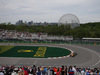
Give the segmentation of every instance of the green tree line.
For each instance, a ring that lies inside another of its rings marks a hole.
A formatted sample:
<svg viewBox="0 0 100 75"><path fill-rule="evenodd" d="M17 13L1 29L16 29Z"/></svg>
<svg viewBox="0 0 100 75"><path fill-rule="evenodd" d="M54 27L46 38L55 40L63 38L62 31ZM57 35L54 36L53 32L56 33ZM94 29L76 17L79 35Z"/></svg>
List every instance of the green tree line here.
<svg viewBox="0 0 100 75"><path fill-rule="evenodd" d="M66 25L57 26L59 25L44 25L46 26L43 25L39 26L31 25L31 26L23 24L19 25L15 25L10 23L5 24L7 23L1 23L0 25L0 29L9 30L24 31L31 32L32 33L36 33L40 32L47 33L49 35L58 35L62 36L60 35L67 36L73 36L75 38L89 37L94 38L100 38L100 22L96 22L94 23L90 23L80 24L80 27L71 28L69 25L64 26Z"/></svg>

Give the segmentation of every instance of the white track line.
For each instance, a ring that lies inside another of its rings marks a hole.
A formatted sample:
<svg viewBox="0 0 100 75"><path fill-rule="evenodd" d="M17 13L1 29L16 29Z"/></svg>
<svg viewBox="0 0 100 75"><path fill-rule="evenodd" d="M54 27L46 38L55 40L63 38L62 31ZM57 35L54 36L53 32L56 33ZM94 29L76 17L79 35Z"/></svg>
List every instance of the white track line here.
<svg viewBox="0 0 100 75"><path fill-rule="evenodd" d="M34 65L36 65L37 61L35 61Z"/></svg>

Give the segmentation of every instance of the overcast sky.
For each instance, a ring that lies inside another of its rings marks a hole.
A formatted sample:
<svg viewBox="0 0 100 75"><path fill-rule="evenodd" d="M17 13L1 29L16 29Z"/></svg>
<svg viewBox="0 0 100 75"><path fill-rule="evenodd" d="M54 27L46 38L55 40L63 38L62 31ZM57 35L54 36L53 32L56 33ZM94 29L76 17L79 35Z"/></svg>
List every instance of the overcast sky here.
<svg viewBox="0 0 100 75"><path fill-rule="evenodd" d="M15 23L15 22L19 20L23 20L29 22L27 21L40 22L45 22L43 21L50 22L58 22L59 19L62 15L70 13L70 14L74 14L75 15L79 18L80 22L80 23L95 22L100 22L100 0L0 0L0 23L7 22Z"/></svg>

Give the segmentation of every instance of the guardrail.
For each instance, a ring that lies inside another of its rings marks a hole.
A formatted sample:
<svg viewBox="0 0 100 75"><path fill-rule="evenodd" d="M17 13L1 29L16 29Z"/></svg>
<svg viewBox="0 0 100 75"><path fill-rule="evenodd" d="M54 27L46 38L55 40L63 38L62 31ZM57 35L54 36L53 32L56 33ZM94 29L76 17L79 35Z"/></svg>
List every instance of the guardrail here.
<svg viewBox="0 0 100 75"><path fill-rule="evenodd" d="M80 42L51 42L39 41L40 42L36 41L0 41L0 43L42 43L55 44L89 44L96 45L100 45L100 43L90 43L86 42L88 43Z"/></svg>

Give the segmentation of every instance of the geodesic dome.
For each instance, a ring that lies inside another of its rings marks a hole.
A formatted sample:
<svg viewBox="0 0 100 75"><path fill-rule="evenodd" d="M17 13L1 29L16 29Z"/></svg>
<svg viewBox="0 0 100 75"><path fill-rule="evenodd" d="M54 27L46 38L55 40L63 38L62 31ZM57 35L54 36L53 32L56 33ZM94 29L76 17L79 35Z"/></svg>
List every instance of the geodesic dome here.
<svg viewBox="0 0 100 75"><path fill-rule="evenodd" d="M58 26L63 25L70 25L71 27L72 28L81 26L80 25L80 23L78 17L72 14L66 14L62 16L61 17L58 22Z"/></svg>

